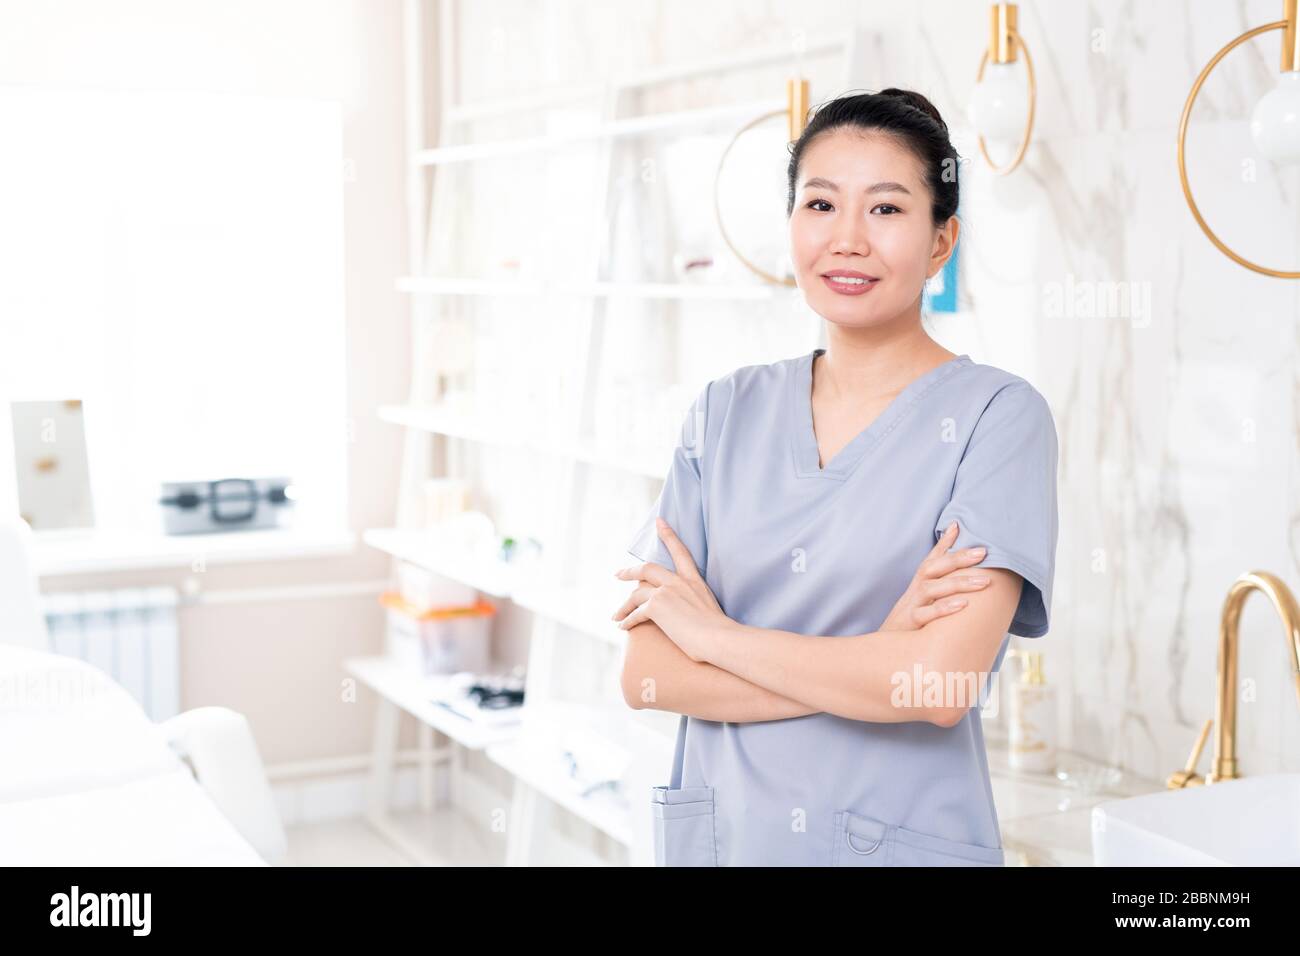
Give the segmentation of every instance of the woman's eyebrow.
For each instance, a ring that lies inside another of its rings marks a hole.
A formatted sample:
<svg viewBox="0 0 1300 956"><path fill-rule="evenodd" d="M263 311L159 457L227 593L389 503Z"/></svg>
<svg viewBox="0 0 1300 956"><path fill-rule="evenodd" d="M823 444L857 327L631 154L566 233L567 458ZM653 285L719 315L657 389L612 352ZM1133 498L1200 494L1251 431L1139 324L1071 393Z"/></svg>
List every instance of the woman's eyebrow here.
<svg viewBox="0 0 1300 956"><path fill-rule="evenodd" d="M866 188L864 192L871 194L886 192L898 192L910 196L911 192L903 184L893 181L886 181L876 183ZM804 182L804 189L819 188L838 192L839 187L833 182L822 177L814 177Z"/></svg>

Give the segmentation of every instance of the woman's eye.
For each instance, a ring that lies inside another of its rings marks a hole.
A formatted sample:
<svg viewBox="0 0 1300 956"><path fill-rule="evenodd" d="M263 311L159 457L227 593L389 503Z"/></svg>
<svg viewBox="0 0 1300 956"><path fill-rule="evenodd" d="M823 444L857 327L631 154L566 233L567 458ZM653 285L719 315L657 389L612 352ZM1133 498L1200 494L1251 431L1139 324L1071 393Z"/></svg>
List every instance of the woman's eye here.
<svg viewBox="0 0 1300 956"><path fill-rule="evenodd" d="M817 199L808 203L806 207L811 208L820 205L827 206L829 209L830 205L826 200ZM816 211L827 211L825 210L820 210L820 209Z"/></svg>
<svg viewBox="0 0 1300 956"><path fill-rule="evenodd" d="M891 215L902 212L902 210L891 204L880 204L874 207L873 211L878 210L891 210L893 211L887 214Z"/></svg>

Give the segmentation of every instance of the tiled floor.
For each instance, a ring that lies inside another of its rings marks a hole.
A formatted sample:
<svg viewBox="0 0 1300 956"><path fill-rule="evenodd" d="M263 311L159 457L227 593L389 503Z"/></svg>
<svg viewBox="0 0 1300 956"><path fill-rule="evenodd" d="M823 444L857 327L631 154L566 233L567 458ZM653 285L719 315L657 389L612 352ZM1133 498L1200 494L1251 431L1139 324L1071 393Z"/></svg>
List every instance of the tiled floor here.
<svg viewBox="0 0 1300 956"><path fill-rule="evenodd" d="M411 866L416 864L362 819L353 819L287 827L289 850L286 866ZM504 859L505 842L504 834L490 834L453 811L443 809L432 814L410 811L395 813L390 817L391 826L419 846L431 865L462 866L501 865Z"/></svg>
<svg viewBox="0 0 1300 956"><path fill-rule="evenodd" d="M410 865L397 850L360 819L302 825L287 828L289 851L285 866L342 866L353 867L376 866L406 866Z"/></svg>

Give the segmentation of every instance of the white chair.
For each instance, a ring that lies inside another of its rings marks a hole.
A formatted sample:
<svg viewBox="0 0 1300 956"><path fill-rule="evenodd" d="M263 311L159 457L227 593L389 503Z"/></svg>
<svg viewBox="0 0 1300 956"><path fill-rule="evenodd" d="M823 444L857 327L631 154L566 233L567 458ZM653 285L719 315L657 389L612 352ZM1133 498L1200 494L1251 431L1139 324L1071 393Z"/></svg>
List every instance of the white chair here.
<svg viewBox="0 0 1300 956"><path fill-rule="evenodd" d="M15 516L0 516L0 643L45 650L49 649L48 633L42 612L37 578L30 559L32 530L26 522Z"/></svg>
<svg viewBox="0 0 1300 956"><path fill-rule="evenodd" d="M286 838L249 725L243 715L222 707L198 707L159 724L152 723L137 702L104 672L80 660L51 653L30 553L32 532L23 520L0 517L0 687L8 690L0 716L0 865L261 865L282 863L287 851Z"/></svg>

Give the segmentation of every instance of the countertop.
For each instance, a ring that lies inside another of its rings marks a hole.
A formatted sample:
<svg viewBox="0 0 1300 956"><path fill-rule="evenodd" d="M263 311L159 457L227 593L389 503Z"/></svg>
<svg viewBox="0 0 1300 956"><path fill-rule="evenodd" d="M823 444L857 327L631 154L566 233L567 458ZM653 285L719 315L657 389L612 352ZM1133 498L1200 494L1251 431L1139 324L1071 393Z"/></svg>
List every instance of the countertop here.
<svg viewBox="0 0 1300 956"><path fill-rule="evenodd" d="M1011 769L1005 742L990 739L986 744L991 778L1007 866L1092 866L1091 809L1101 802L1164 790L1164 781L1141 777L1126 771L1119 774L1094 759L1063 750L1058 753L1056 774Z"/></svg>

